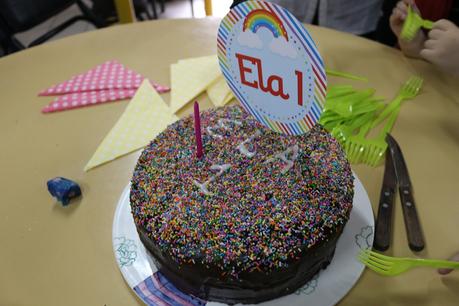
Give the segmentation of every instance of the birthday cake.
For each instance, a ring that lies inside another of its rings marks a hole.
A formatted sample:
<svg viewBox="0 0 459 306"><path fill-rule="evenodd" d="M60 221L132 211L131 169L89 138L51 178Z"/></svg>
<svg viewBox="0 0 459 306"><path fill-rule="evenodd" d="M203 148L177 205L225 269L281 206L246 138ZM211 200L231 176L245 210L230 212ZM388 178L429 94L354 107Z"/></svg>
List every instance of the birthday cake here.
<svg viewBox="0 0 459 306"><path fill-rule="evenodd" d="M138 160L131 183L130 201L133 216L141 241L151 253L159 270L180 290L206 300L228 303L257 303L294 292L330 263L338 240L349 217L353 199L353 176L341 146L318 124L306 134L298 136L288 136L268 130L237 105L201 112L204 157L199 159L195 157L194 119L190 116L172 124L147 146Z"/></svg>

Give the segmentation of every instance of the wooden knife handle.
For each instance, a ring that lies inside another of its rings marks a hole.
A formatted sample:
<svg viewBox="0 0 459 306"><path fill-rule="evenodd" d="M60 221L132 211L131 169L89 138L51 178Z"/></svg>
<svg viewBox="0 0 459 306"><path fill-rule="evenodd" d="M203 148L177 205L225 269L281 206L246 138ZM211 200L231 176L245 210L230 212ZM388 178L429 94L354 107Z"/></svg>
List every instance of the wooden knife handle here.
<svg viewBox="0 0 459 306"><path fill-rule="evenodd" d="M399 189L402 208L407 235L408 240L410 249L417 252L423 250L425 246L423 235L414 200L411 189L404 187L400 187Z"/></svg>
<svg viewBox="0 0 459 306"><path fill-rule="evenodd" d="M377 218L375 228L375 234L373 246L376 250L382 251L386 251L390 246L392 226L393 207L395 192L392 188L388 188L383 186L381 190L380 199Z"/></svg>

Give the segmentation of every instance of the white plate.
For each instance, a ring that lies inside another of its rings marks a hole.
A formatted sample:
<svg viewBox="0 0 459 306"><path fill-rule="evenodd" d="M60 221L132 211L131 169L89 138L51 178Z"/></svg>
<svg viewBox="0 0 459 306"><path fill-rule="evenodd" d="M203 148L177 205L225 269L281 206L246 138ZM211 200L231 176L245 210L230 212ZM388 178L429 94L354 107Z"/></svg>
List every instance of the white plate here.
<svg viewBox="0 0 459 306"><path fill-rule="evenodd" d="M374 220L372 208L367 194L359 179L355 175L355 193L353 201L353 207L350 218L338 242L333 260L327 269L323 270L302 288L287 296L259 304L263 306L286 305L297 306L304 305L327 306L334 305L345 296L356 283L365 267L356 258L360 249L369 247L373 244L374 228ZM124 190L119 200L114 217L112 239L116 259L122 275L131 288L133 288L150 276L157 270L150 255L139 239L130 210L129 196L130 186L128 185ZM223 304L208 301L207 306L215 306Z"/></svg>

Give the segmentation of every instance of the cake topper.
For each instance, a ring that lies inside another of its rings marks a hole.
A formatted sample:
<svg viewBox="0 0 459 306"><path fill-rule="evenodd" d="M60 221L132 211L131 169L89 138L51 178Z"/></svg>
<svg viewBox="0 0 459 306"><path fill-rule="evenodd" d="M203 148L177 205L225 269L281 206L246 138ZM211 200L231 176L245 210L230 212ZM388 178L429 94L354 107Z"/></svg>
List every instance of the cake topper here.
<svg viewBox="0 0 459 306"><path fill-rule="evenodd" d="M327 85L325 71L322 59L310 35L300 22L287 10L275 4L262 1L246 1L234 6L220 24L217 41L219 62L223 74L233 92L246 110L265 126L277 132L292 135L298 135L308 132L316 123L320 117L325 99Z"/></svg>

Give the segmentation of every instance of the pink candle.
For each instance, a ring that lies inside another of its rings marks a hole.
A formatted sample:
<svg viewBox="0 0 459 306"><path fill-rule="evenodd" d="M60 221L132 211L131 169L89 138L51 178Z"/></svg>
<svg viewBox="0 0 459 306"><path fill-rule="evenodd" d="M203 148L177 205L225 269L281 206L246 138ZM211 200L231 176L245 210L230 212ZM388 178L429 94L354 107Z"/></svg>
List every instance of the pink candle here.
<svg viewBox="0 0 459 306"><path fill-rule="evenodd" d="M197 101L195 101L194 104L194 126L195 130L196 148L196 154L197 158L202 158L204 154L203 153L203 149L201 131L200 114L199 109L199 105Z"/></svg>

